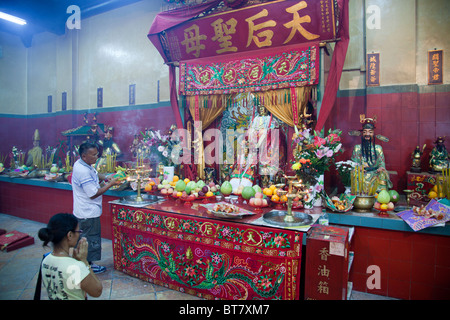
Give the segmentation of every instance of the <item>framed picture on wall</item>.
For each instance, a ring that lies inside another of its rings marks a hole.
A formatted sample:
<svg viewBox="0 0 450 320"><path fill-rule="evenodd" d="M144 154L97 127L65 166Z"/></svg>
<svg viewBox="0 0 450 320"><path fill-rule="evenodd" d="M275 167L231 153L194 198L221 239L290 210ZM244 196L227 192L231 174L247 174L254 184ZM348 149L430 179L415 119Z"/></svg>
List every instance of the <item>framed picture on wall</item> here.
<svg viewBox="0 0 450 320"><path fill-rule="evenodd" d="M52 96L50 95L49 94L47 103L48 105L48 113L51 113L52 111Z"/></svg>
<svg viewBox="0 0 450 320"><path fill-rule="evenodd" d="M134 84L130 84L129 87L129 105L135 105L135 91L136 85Z"/></svg>
<svg viewBox="0 0 450 320"><path fill-rule="evenodd" d="M103 88L98 88L97 91L97 107L100 108L103 106Z"/></svg>
<svg viewBox="0 0 450 320"><path fill-rule="evenodd" d="M67 92L62 92L62 111L68 110L67 109Z"/></svg>
<svg viewBox="0 0 450 320"><path fill-rule="evenodd" d="M439 84L443 84L443 50L431 50L429 51L428 52L428 84L431 85Z"/></svg>

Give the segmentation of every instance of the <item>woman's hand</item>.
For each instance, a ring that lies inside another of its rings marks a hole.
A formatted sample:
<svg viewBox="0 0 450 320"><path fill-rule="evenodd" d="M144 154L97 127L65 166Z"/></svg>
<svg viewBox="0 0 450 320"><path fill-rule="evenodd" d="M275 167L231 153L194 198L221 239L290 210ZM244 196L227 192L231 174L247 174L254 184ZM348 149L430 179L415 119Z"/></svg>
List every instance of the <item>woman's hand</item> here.
<svg viewBox="0 0 450 320"><path fill-rule="evenodd" d="M88 248L88 243L86 238L84 237L80 239L76 248L74 249L73 254L73 258L75 258L75 259L83 262L87 265L88 264L87 260Z"/></svg>

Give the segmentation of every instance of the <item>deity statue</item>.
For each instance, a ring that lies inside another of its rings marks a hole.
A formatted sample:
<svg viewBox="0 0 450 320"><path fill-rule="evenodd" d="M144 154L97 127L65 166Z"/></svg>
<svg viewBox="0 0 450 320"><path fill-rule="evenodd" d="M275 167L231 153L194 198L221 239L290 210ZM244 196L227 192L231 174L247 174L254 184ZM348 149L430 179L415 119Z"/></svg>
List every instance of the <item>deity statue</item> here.
<svg viewBox="0 0 450 320"><path fill-rule="evenodd" d="M40 146L40 137L38 129L36 129L33 135L33 148L28 151L27 159L25 163L26 166L31 167L29 166L33 166L36 168L40 167L42 163L42 149Z"/></svg>
<svg viewBox="0 0 450 320"><path fill-rule="evenodd" d="M248 142L244 141L244 145L241 149L241 153L237 156L237 160L233 167L233 169L230 178L230 183L232 186L232 190L235 194L239 187L251 186L255 183L256 161L253 151L250 153Z"/></svg>
<svg viewBox="0 0 450 320"><path fill-rule="evenodd" d="M385 159L383 150L381 146L375 143L375 137L385 142L389 141L387 138L381 135L374 135L374 132L376 120L376 116L373 118L367 118L364 114L360 116L360 121L362 124L362 130L349 132L350 135L357 136L361 135L361 143L356 145L353 150L351 160L357 163L358 165L363 166L365 175L365 181L373 181L373 179L378 179L378 190L385 189L390 189L393 185L389 177L389 174L385 167Z"/></svg>
<svg viewBox="0 0 450 320"><path fill-rule="evenodd" d="M258 165L258 172L262 179L263 185L268 185L271 178L273 178L279 169L280 150L278 140L275 140L276 146L273 145L273 139L271 129L275 129L280 127L277 119L268 114L267 110L263 105L259 105L258 110L258 114L252 121L249 129L249 140L256 143L256 147L259 151L260 158L260 162Z"/></svg>
<svg viewBox="0 0 450 320"><path fill-rule="evenodd" d="M105 165L107 161L107 155L115 155L117 156L121 155L121 151L118 145L114 141L113 139L114 127L108 126L106 126L105 131L105 136L103 140L99 140L97 141L98 145L102 147L103 151L101 156L98 160L96 166L98 168L99 168L103 165Z"/></svg>
<svg viewBox="0 0 450 320"><path fill-rule="evenodd" d="M444 142L444 137L438 137L435 142L435 146L432 150L430 154L430 162L429 160L430 167L430 171L433 173L440 172L445 168L449 168L449 161L450 157L448 152L446 149Z"/></svg>
<svg viewBox="0 0 450 320"><path fill-rule="evenodd" d="M267 145L271 139L268 135L270 129L274 129L279 127L278 121L271 116L273 115L268 115L268 110L262 105L258 105L258 115L254 117L251 123L250 128L250 135L254 134L256 139L256 148L261 148L263 143L265 139Z"/></svg>
<svg viewBox="0 0 450 320"><path fill-rule="evenodd" d="M410 170L412 172L421 172L421 158L423 154L423 152L426 146L426 144L424 144L422 149L421 151L419 146L417 146L411 155L412 161L412 166Z"/></svg>

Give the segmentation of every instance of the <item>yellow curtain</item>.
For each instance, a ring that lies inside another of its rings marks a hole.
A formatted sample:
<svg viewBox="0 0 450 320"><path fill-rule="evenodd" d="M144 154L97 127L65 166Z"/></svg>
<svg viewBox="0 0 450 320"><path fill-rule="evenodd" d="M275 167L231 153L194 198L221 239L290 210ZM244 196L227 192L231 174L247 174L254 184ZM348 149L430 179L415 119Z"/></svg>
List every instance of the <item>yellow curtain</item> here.
<svg viewBox="0 0 450 320"><path fill-rule="evenodd" d="M295 98L291 96L291 88L286 89L281 89L262 92L255 92L253 93L264 99L264 105L266 109L279 119L290 126L294 128L294 115L291 100ZM309 87L298 87L294 88L296 95L298 117L298 121L297 125L300 126L303 118L307 116L306 112L309 99L311 93L312 87L308 86Z"/></svg>
<svg viewBox="0 0 450 320"><path fill-rule="evenodd" d="M205 165L204 152L202 133L213 121L225 111L228 95L211 95L207 96L199 96L198 99L199 119L196 119L195 111L196 103L196 96L190 96L186 97L190 113L194 121L201 121L201 127L196 128L194 122L194 133L195 131L194 139L197 138L194 142L196 151L199 156L199 164L197 164L197 174L202 180L205 177L204 172ZM203 107L207 105L209 107Z"/></svg>

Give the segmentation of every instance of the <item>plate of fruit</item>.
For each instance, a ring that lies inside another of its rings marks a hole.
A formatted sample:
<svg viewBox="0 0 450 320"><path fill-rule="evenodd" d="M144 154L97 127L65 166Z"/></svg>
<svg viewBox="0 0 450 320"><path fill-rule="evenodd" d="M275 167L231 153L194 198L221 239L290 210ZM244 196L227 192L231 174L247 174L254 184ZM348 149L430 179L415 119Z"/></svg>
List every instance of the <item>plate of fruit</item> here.
<svg viewBox="0 0 450 320"><path fill-rule="evenodd" d="M380 191L376 197L377 201L374 204L374 209L379 211L381 215L382 214L386 214L389 211L393 211L395 207L395 202L399 200L398 199L397 195L399 194L395 192L391 192L394 190L388 191L384 189Z"/></svg>

